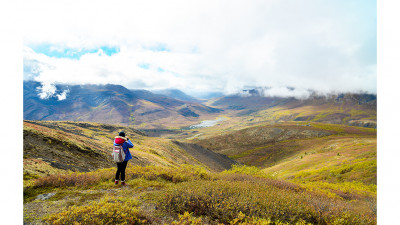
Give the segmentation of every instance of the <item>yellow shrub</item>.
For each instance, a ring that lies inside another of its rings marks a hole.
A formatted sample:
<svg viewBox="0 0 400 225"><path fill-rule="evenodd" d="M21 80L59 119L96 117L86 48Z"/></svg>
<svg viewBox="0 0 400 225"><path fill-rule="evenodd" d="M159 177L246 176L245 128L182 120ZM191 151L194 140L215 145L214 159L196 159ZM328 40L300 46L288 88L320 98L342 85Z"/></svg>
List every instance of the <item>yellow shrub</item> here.
<svg viewBox="0 0 400 225"><path fill-rule="evenodd" d="M54 225L61 224L148 224L145 216L140 215L135 203L130 201L124 202L120 202L114 199L110 198L106 198L98 202L91 202L90 204L81 206L71 206L66 210L60 213L50 215L44 218L43 217L43 221Z"/></svg>
<svg viewBox="0 0 400 225"><path fill-rule="evenodd" d="M179 220L178 221L174 221L173 220L172 225L200 225L204 224L201 218L198 218L194 217L192 213L186 212L184 214L180 214L179 216Z"/></svg>
<svg viewBox="0 0 400 225"><path fill-rule="evenodd" d="M231 174L231 178L212 181L203 181L185 182L169 187L167 191L156 201L159 208L169 213L181 213L189 212L196 216L205 216L216 222L227 224L305 224L309 223L314 224L330 224L335 220L343 218L343 214L347 213L351 216L344 219L344 223L353 224L375 224L373 213L368 211L363 212L356 210L350 203L338 198L330 198L325 195L321 195L296 188L287 184L279 183L275 180L271 180L241 175L239 178L237 174ZM365 220L371 218L371 221Z"/></svg>
<svg viewBox="0 0 400 225"><path fill-rule="evenodd" d="M259 168L255 166L251 166L241 165L234 164L230 170L223 171L222 174L244 174L256 176L261 177L266 177L266 174Z"/></svg>

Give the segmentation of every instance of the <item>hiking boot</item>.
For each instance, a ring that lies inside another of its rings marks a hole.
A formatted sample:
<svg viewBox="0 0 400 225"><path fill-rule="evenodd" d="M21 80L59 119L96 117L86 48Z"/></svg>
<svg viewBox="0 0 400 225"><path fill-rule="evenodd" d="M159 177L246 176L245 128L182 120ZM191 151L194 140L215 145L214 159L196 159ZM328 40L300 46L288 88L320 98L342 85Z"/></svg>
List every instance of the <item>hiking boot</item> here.
<svg viewBox="0 0 400 225"><path fill-rule="evenodd" d="M126 185L125 181L121 181L121 185L125 186Z"/></svg>
<svg viewBox="0 0 400 225"><path fill-rule="evenodd" d="M118 180L115 180L115 185L118 185Z"/></svg>

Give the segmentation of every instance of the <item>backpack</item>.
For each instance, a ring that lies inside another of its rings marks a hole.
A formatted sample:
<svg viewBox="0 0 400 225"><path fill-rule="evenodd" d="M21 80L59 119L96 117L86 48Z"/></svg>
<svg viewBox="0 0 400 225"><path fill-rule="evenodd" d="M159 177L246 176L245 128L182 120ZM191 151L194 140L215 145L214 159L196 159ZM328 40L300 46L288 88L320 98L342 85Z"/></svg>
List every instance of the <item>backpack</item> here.
<svg viewBox="0 0 400 225"><path fill-rule="evenodd" d="M119 163L124 161L125 159L125 155L126 155L123 149L122 145L117 145L113 147L112 157L114 162L115 162Z"/></svg>

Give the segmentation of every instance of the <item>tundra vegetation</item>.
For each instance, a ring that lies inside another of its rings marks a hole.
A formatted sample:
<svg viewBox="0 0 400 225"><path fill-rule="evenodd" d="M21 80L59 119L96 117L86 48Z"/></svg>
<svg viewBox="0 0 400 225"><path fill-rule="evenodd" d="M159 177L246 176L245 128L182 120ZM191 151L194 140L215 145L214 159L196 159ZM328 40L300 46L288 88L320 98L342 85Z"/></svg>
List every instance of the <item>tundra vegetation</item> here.
<svg viewBox="0 0 400 225"><path fill-rule="evenodd" d="M24 121L24 223L29 224L239 224L377 224L376 147L376 129L327 124L309 121L251 125L237 129L224 125L185 131L189 134L171 134L175 139L148 137L143 133L128 127L95 123L42 121ZM127 169L127 186L114 185L115 167L108 156L113 138L121 128L130 135L135 147L132 151L135 157L129 163ZM187 151L182 144L176 144L176 138L181 142L205 147L213 152L225 155L238 162L223 170L211 163L202 162L198 152ZM40 194L55 194L47 199L39 199ZM229 118L222 123L231 123Z"/></svg>

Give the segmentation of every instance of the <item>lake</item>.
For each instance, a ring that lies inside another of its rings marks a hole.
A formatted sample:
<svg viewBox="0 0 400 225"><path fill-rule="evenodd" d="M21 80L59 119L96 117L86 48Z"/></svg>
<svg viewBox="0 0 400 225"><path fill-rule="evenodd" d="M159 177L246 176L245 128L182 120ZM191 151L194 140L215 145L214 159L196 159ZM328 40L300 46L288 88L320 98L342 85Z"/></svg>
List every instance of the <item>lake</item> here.
<svg viewBox="0 0 400 225"><path fill-rule="evenodd" d="M193 129L200 128L210 127L216 125L218 122L226 120L226 118L218 118L214 120L205 120L198 124L189 126L189 129Z"/></svg>

